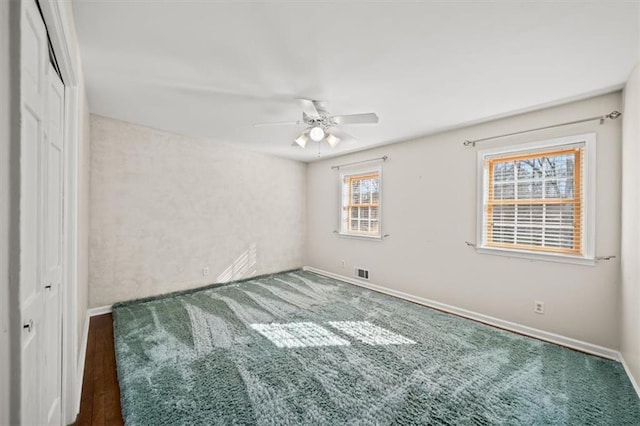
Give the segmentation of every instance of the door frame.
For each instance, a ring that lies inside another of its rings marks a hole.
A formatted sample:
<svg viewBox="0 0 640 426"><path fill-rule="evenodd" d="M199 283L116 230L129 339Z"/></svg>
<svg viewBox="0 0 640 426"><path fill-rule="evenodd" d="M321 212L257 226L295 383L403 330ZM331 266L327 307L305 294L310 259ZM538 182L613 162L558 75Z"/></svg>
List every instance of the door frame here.
<svg viewBox="0 0 640 426"><path fill-rule="evenodd" d="M64 261L61 291L62 307L62 374L61 407L63 424L69 424L74 422L79 410L82 383L83 359L84 351L79 351L78 338L78 323L79 319L77 294L78 286L78 221L79 163L78 152L81 122L80 117L80 99L82 80L79 55L71 2L56 0L39 2L48 32L60 70L65 88L64 125L65 151L64 160Z"/></svg>

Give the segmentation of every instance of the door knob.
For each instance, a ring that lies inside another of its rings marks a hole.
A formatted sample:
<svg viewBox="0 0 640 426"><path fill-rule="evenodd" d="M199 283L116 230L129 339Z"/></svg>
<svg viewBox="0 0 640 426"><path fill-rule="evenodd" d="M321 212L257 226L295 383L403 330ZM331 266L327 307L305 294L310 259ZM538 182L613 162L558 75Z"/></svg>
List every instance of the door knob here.
<svg viewBox="0 0 640 426"><path fill-rule="evenodd" d="M29 322L23 325L23 328L28 330L29 334L32 330L33 326L33 320L31 319L30 318Z"/></svg>
<svg viewBox="0 0 640 426"><path fill-rule="evenodd" d="M50 290L52 289L52 284L48 284L50 285L46 285L45 288L45 289Z"/></svg>

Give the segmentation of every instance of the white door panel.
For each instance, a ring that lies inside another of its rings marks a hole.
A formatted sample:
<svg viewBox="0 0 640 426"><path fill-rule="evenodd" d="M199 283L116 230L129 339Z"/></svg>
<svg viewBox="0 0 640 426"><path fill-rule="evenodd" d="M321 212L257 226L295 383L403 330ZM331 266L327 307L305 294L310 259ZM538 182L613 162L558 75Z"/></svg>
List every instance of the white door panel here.
<svg viewBox="0 0 640 426"><path fill-rule="evenodd" d="M44 148L46 86L46 69L48 49L45 28L34 1L21 1L21 142L20 237L20 312L24 326L21 335L21 420L24 425L41 424L44 419L41 403L42 394L43 346L43 335L40 330L43 309L40 256L42 224L42 156Z"/></svg>
<svg viewBox="0 0 640 426"><path fill-rule="evenodd" d="M39 416L38 403L40 396L38 384L38 375L39 365L38 356L41 351L40 340L35 330L29 331L25 328L22 333L22 354L21 358L22 374L22 395L21 393L22 405L21 420L23 425L37 425L41 424Z"/></svg>
<svg viewBox="0 0 640 426"><path fill-rule="evenodd" d="M46 84L45 80L48 46L46 40L46 31L40 15L33 1L27 1L28 4L23 5L21 13L21 53L26 53L21 56L21 72L22 90L21 97L25 100L32 106L39 105L39 112L44 106L44 96Z"/></svg>
<svg viewBox="0 0 640 426"><path fill-rule="evenodd" d="M22 268L21 275L20 298L23 306L38 297L38 271L37 264L39 235L38 237L39 201L38 191L39 185L39 158L43 136L42 125L42 119L37 112L25 106L22 111L22 127L21 132L22 136L21 157L21 221L22 225L21 234L21 264L29 267Z"/></svg>
<svg viewBox="0 0 640 426"><path fill-rule="evenodd" d="M45 158L46 179L44 185L44 252L43 256L44 268L43 282L44 288L44 308L43 331L44 339L43 404L47 425L59 425L61 420L61 326L61 290L63 239L63 136L62 114L64 103L64 87L53 68L49 65L48 76L49 82L47 96L47 124Z"/></svg>

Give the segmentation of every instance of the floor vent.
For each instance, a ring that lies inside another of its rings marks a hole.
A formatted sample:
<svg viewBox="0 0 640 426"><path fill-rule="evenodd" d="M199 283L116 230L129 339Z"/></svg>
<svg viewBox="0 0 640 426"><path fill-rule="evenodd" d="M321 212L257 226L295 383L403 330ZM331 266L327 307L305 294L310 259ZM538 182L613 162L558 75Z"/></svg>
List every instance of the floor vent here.
<svg viewBox="0 0 640 426"><path fill-rule="evenodd" d="M369 278L369 271L364 269L356 268L355 271L355 275L356 277L368 280Z"/></svg>

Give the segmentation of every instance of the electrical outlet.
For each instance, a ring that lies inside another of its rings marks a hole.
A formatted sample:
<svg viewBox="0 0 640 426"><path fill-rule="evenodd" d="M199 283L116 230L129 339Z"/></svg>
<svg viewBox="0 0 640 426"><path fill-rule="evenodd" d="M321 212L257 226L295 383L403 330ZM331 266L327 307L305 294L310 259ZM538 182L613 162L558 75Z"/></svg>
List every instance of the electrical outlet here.
<svg viewBox="0 0 640 426"><path fill-rule="evenodd" d="M340 264L341 262L341 267L344 268L345 268L345 261L343 260L341 260Z"/></svg>
<svg viewBox="0 0 640 426"><path fill-rule="evenodd" d="M209 274L209 269L210 268L206 267L205 268L204 267L202 271L203 275L204 276L208 276Z"/></svg>
<svg viewBox="0 0 640 426"><path fill-rule="evenodd" d="M534 313L540 314L544 314L545 307L544 302L538 301L534 301Z"/></svg>

